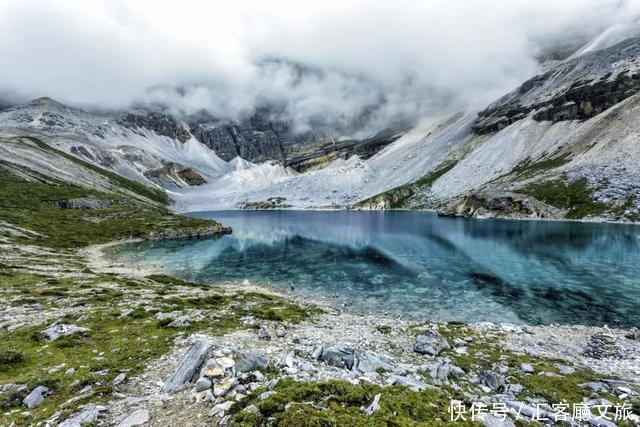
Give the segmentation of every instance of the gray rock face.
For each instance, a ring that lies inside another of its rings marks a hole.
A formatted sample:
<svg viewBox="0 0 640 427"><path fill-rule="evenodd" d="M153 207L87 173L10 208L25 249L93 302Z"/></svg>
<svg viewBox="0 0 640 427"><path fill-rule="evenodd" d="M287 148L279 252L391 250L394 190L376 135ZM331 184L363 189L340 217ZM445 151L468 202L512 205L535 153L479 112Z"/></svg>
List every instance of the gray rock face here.
<svg viewBox="0 0 640 427"><path fill-rule="evenodd" d="M482 424L486 427L515 427L515 425L511 419L507 418L503 419L490 414L481 414L478 418Z"/></svg>
<svg viewBox="0 0 640 427"><path fill-rule="evenodd" d="M235 368L236 372L248 372L256 370L258 368L263 367L261 368L267 367L269 361L267 357L256 353L250 352L239 354L239 360L236 361Z"/></svg>
<svg viewBox="0 0 640 427"><path fill-rule="evenodd" d="M106 407L92 404L88 404L83 407L82 411L75 414L71 417L61 422L57 427L83 427L87 425L91 425L95 424L99 417L102 412L106 411Z"/></svg>
<svg viewBox="0 0 640 427"><path fill-rule="evenodd" d="M166 326L169 327L175 328L188 327L190 324L190 318L187 316L179 316Z"/></svg>
<svg viewBox="0 0 640 427"><path fill-rule="evenodd" d="M128 416L122 421L118 425L118 427L130 427L139 426L144 424L149 421L150 417L149 415L149 411L145 409L139 409L132 413Z"/></svg>
<svg viewBox="0 0 640 427"><path fill-rule="evenodd" d="M183 387L183 385L190 381L203 363L208 353L212 347L212 345L205 341L199 340L193 343L178 363L174 371L166 381L162 389L162 392L167 393L172 393L177 391Z"/></svg>
<svg viewBox="0 0 640 427"><path fill-rule="evenodd" d="M30 409L34 408L40 404L41 404L44 399L50 394L50 390L46 387L42 386L38 386L33 390L23 399L22 403Z"/></svg>
<svg viewBox="0 0 640 427"><path fill-rule="evenodd" d="M117 202L110 200L91 198L73 198L75 199L70 199L51 201L49 204L56 207L64 209L103 209L107 207L111 206Z"/></svg>
<svg viewBox="0 0 640 427"><path fill-rule="evenodd" d="M89 331L89 329L70 324L54 324L41 332L45 339L49 341L53 341L61 337L84 332Z"/></svg>
<svg viewBox="0 0 640 427"><path fill-rule="evenodd" d="M190 128L193 135L202 143L216 152L218 156L227 161L239 156L248 161L257 162L268 160L284 161L284 150L283 145L290 137L287 126L283 123L271 121L268 116L268 112L258 111L250 118L240 123L216 119L209 116L195 117L190 120Z"/></svg>
<svg viewBox="0 0 640 427"><path fill-rule="evenodd" d="M379 402L381 397L381 394L376 394L373 401L372 402L368 407L363 410L364 414L370 416L377 412L380 408Z"/></svg>
<svg viewBox="0 0 640 427"><path fill-rule="evenodd" d="M174 162L169 162L160 168L148 170L144 172L144 176L155 183L163 187L176 187L181 188L189 186L198 186L206 183L206 180L199 173L192 169Z"/></svg>
<svg viewBox="0 0 640 427"><path fill-rule="evenodd" d="M562 63L543 74L536 76L524 83L517 89L501 98L480 113L473 127L474 131L479 134L496 132L535 111L533 119L539 121L554 121L586 119L599 113L640 91L640 72L634 59L640 56L640 38L631 38L608 48L586 54L569 61Z"/></svg>
<svg viewBox="0 0 640 427"><path fill-rule="evenodd" d="M212 384L211 380L205 377L200 377L196 382L195 387L198 392L206 390L211 388Z"/></svg>
<svg viewBox="0 0 640 427"><path fill-rule="evenodd" d="M490 388L491 390L496 391L502 389L505 385L505 381L503 376L493 371L481 371L478 375L480 384Z"/></svg>
<svg viewBox="0 0 640 427"><path fill-rule="evenodd" d="M346 346L343 344L338 344L334 346L323 350L319 358L319 360L323 361L329 365L340 368L345 368L351 370L354 366L356 362L355 350Z"/></svg>
<svg viewBox="0 0 640 427"><path fill-rule="evenodd" d="M418 353L434 356L438 355L442 350L451 348L449 344L443 336L439 332L434 329L425 329L416 337L416 343L413 350Z"/></svg>
<svg viewBox="0 0 640 427"><path fill-rule="evenodd" d="M123 114L117 121L122 125L132 129L143 128L150 130L161 136L166 136L180 141L184 143L189 139L190 135L189 131L170 115L159 112L150 112L142 111L131 112Z"/></svg>

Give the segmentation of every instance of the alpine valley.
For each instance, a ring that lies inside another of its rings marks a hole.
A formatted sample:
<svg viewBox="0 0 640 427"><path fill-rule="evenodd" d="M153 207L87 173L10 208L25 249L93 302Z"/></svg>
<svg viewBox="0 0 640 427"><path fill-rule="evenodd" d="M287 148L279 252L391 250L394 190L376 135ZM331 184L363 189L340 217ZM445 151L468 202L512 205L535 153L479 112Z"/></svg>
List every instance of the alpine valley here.
<svg viewBox="0 0 640 427"><path fill-rule="evenodd" d="M587 37L558 41L540 54L531 77L487 106L430 114L418 121L375 122L375 130L360 125L376 115L373 105L350 124L301 127L276 103L266 102L233 119L202 109L187 115L169 103L143 102L122 109L84 108L43 97L23 103L0 99L0 426L411 426L640 426L640 92L640 24L614 26ZM463 407L484 409L476 416L453 413ZM207 25L224 28L225 20L207 17ZM568 411L562 421L552 421L560 407ZM298 73L321 73L300 64ZM140 23L115 6L128 23ZM502 218L564 221L507 221Z"/></svg>

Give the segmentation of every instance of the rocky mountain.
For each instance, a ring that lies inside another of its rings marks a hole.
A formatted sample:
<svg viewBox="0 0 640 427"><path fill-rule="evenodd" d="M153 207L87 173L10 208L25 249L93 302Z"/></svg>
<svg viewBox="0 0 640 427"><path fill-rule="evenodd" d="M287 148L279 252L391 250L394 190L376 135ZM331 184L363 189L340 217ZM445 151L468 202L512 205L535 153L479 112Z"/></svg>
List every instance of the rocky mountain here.
<svg viewBox="0 0 640 427"><path fill-rule="evenodd" d="M267 200L281 200L277 207L385 209L395 208L436 209L445 214L480 216L560 217L639 221L640 217L640 152L636 143L640 135L640 36L623 39L619 31L598 36L577 50L575 46L541 66L541 72L479 112L469 111L427 118L410 130L388 129L363 140L334 139L322 134L297 134L270 109L259 109L238 123L203 112L180 118L157 106L140 106L129 111L100 113L84 111L44 98L0 111L0 137L35 136L61 151L152 187L167 189L176 210L233 209L250 206L272 206Z"/></svg>
<svg viewBox="0 0 640 427"><path fill-rule="evenodd" d="M554 121L584 119L592 117L640 91L640 38L631 38L608 48L585 54L576 58L557 65L545 73L531 78L514 91L501 98L478 114L478 119L472 129L478 133L494 132L528 116L530 112L535 112L532 116L535 121Z"/></svg>

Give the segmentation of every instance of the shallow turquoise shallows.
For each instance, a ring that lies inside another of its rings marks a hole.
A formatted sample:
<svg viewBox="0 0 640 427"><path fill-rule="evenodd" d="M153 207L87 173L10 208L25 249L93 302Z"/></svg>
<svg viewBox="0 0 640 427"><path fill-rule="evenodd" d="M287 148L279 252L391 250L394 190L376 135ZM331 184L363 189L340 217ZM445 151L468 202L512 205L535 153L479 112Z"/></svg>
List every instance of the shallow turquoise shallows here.
<svg viewBox="0 0 640 427"><path fill-rule="evenodd" d="M193 217L212 218L233 227L233 234L217 240L182 240L128 244L111 248L110 256L148 266L164 266L166 272L191 281L217 284L251 282L289 290L293 284L296 291L315 297L328 297L338 305L357 312L388 312L419 321L484 321L539 324L577 324L623 326L640 326L640 227L614 224L441 218L429 213L407 212L220 211L192 213Z"/></svg>

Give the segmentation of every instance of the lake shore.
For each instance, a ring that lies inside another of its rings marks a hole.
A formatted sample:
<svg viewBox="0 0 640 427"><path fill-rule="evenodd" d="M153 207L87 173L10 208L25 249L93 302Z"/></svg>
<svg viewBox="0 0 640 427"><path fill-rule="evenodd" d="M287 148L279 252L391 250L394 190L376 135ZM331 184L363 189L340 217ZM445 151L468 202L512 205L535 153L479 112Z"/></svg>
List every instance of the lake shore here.
<svg viewBox="0 0 640 427"><path fill-rule="evenodd" d="M116 425L128 419L154 425L221 425L262 424L274 419L292 423L301 412L327 421L337 416L350 423L429 420L450 423L448 409L451 402L512 405L508 417L516 421L515 408L533 409L539 404L548 409L556 402L623 405L635 405L640 389L640 343L630 330L580 326L522 326L488 323L460 324L414 323L395 316L351 314L325 300L311 301L296 292L279 292L255 284L230 286L203 286L168 277L158 270L113 263L103 255L104 249L125 241L117 241L68 252L52 251L30 246L13 245L0 261L20 271L7 285L0 322L3 338L11 349L42 345L27 337L55 322L89 328L89 332L68 335L49 345L54 353L36 362L37 373L48 370L63 383L34 410L7 410L2 417L7 420L49 419L51 423L88 419L101 425ZM166 392L167 384L188 364L194 371L174 391ZM31 273L35 278L29 289L34 298L25 303L19 291ZM503 421L484 416L475 422L487 425L510 425L508 419ZM0 380L4 393L25 393L20 384L10 385ZM196 363L186 356L196 348L206 349ZM65 357L68 339L76 343L75 357ZM85 386L73 388L71 380L80 375ZM327 405L327 399L343 402L339 406ZM107 347L96 344L109 336ZM50 280L37 279L45 271ZM413 413L419 408L428 408L427 412ZM40 373L34 379L45 384Z"/></svg>

